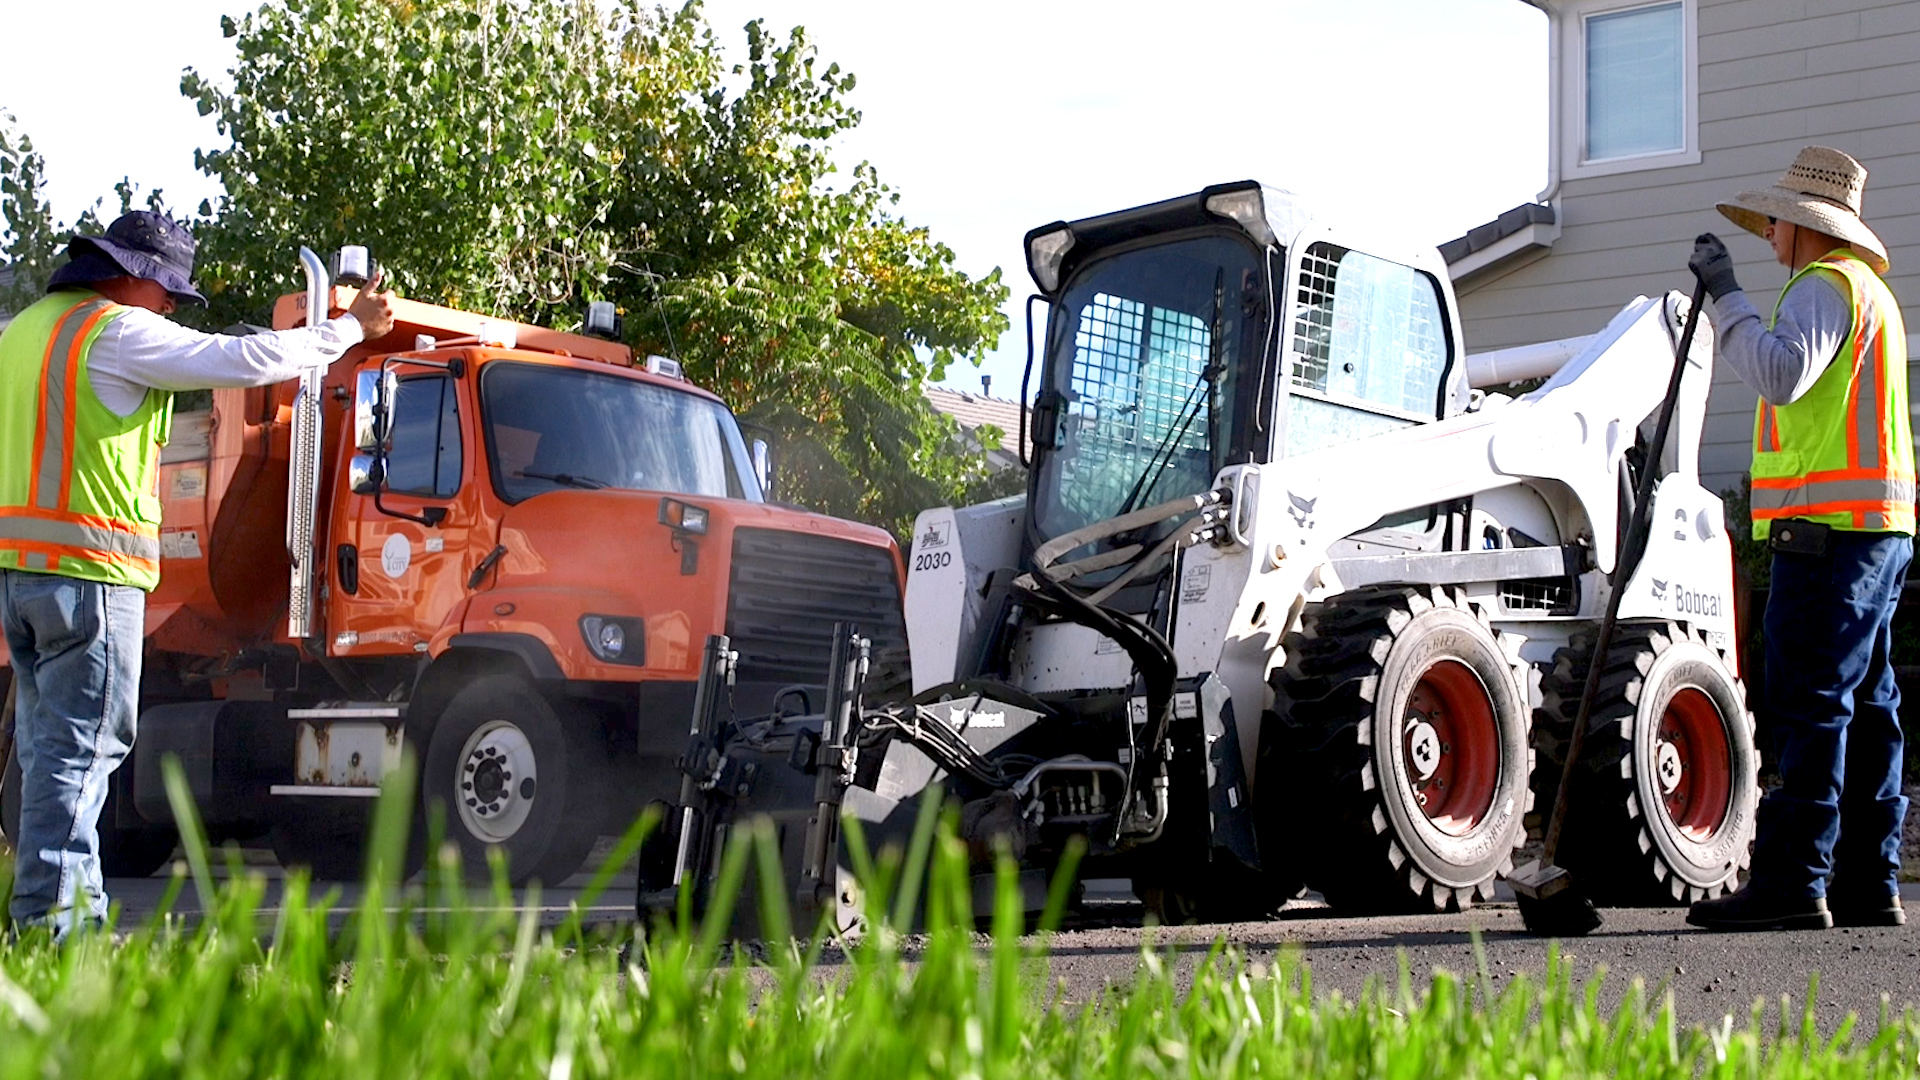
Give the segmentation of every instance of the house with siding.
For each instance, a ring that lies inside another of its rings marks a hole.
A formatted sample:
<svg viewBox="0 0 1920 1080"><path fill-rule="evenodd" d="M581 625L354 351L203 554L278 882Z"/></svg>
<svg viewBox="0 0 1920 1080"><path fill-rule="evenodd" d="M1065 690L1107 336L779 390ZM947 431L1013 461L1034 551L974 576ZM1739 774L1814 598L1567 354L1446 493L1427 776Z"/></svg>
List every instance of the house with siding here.
<svg viewBox="0 0 1920 1080"><path fill-rule="evenodd" d="M1634 296L1693 289L1686 263L1695 235L1711 230L1728 242L1742 284L1766 312L1788 276L1764 241L1741 230L1713 209L1715 202L1775 183L1802 146L1821 143L1853 155L1869 169L1862 215L1890 250L1889 284L1906 311L1909 331L1920 325L1920 162L1920 0L1518 0L1545 12L1550 63L1548 185L1538 198L1441 247L1457 290L1465 340L1473 352L1593 333ZM1715 372L1702 448L1703 482L1716 491L1735 487L1749 464L1755 394L1722 368ZM1909 358L1920 358L1919 332L1908 337Z"/></svg>

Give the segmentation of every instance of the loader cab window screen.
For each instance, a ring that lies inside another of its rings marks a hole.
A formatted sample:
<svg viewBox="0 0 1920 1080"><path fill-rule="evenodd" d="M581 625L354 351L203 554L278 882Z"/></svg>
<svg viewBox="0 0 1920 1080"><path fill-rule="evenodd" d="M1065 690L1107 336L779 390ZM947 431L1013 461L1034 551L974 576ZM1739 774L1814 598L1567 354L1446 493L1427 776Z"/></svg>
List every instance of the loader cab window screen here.
<svg viewBox="0 0 1920 1080"><path fill-rule="evenodd" d="M630 378L565 367L495 361L484 368L481 381L482 413L497 492L505 501L516 502L555 490L608 488L762 501L746 447L731 413L716 401L695 394Z"/></svg>
<svg viewBox="0 0 1920 1080"><path fill-rule="evenodd" d="M1292 340L1287 361L1289 397L1286 453L1293 456L1437 418L1448 355L1438 287L1430 277L1414 269L1325 242L1316 242L1303 255L1296 284Z"/></svg>
<svg viewBox="0 0 1920 1080"><path fill-rule="evenodd" d="M1075 277L1056 308L1047 380L1061 401L1055 445L1041 448L1035 522L1044 534L1054 535L1209 487L1215 474L1235 453L1243 408L1236 396L1256 358L1242 352L1261 348L1267 292L1261 254L1245 242L1224 236L1207 236L1131 250L1100 260Z"/></svg>
<svg viewBox="0 0 1920 1080"><path fill-rule="evenodd" d="M462 448L456 386L452 378L442 375L401 378L393 410L391 449L387 457L387 486L389 491L434 497L450 497L459 490L462 466Z"/></svg>

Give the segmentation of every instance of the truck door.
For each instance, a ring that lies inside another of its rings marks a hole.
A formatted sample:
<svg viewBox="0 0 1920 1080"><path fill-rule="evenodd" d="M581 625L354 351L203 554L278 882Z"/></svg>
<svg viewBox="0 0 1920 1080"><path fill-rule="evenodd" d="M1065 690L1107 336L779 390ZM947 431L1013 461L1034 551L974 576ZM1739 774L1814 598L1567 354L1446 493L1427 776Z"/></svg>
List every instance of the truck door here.
<svg viewBox="0 0 1920 1080"><path fill-rule="evenodd" d="M473 446L471 382L444 371L408 373L403 367L393 414L385 483L378 497L350 493L342 483L344 507L334 517L332 580L329 609L329 648L335 656L362 656L422 652L451 609L463 598L468 549L481 525L478 485L472 481Z"/></svg>

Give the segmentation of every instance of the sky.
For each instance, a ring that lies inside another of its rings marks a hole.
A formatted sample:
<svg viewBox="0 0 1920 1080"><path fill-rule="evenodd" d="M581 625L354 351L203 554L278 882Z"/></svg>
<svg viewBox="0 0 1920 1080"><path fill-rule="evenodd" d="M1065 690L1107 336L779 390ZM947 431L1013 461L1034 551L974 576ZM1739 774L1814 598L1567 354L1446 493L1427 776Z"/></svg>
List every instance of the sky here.
<svg viewBox="0 0 1920 1080"><path fill-rule="evenodd" d="M1126 208L1233 180L1258 179L1422 244L1440 244L1537 195L1547 180L1547 27L1545 14L1518 0L973 0L705 0L707 16L729 48L744 53L744 23L758 17L779 30L803 25L821 57L858 76L851 98L864 122L839 142L843 170L865 159L902 195L897 211L953 249L960 269L978 275L1002 268L1012 326L980 369L959 364L944 384L974 392L989 373L994 397L1015 398L1024 362L1023 300L1034 289L1025 271L1021 239L1033 226ZM124 175L189 210L218 187L193 168L193 149L220 146L213 124L177 91L182 68L222 74L234 55L218 19L250 9L250 0L73 0L58 4L5 0L8 37L15 42L87 44L13 49L0 69L0 112L11 112L49 161L48 191L56 216L69 222Z"/></svg>

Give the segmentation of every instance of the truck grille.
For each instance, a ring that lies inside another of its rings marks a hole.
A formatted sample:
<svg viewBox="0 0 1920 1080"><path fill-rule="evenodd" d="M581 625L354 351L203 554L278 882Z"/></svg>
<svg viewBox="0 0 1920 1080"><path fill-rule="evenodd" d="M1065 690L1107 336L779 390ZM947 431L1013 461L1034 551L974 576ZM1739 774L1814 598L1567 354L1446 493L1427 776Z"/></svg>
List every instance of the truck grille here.
<svg viewBox="0 0 1920 1080"><path fill-rule="evenodd" d="M837 620L856 624L863 635L873 640L875 655L905 647L907 642L895 563L888 548L795 532L743 528L735 530L727 628L734 649L740 653L738 679L751 682L825 683L828 675L833 625Z"/></svg>

